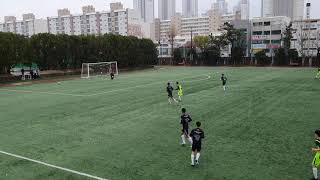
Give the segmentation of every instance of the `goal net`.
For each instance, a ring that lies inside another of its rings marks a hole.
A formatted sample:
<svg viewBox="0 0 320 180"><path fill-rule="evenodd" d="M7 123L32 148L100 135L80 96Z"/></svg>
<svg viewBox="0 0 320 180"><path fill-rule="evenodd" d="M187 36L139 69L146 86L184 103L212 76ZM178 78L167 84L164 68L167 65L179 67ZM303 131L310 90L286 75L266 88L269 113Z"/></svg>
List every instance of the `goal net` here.
<svg viewBox="0 0 320 180"><path fill-rule="evenodd" d="M115 61L113 62L108 62L90 63L83 63L82 65L81 78L89 78L95 76L107 76L111 74L112 72L114 75L118 75L118 71L117 62Z"/></svg>

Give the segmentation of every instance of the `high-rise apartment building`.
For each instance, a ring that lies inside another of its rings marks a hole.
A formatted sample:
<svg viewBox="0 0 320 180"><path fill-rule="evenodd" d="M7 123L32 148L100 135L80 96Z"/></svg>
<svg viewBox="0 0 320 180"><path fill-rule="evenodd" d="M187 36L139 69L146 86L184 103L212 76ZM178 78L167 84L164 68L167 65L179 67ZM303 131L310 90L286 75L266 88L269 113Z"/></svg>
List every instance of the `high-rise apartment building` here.
<svg viewBox="0 0 320 180"><path fill-rule="evenodd" d="M261 17L268 17L273 16L273 0L261 0Z"/></svg>
<svg viewBox="0 0 320 180"><path fill-rule="evenodd" d="M58 16L65 16L70 15L70 10L66 8L62 9L58 9Z"/></svg>
<svg viewBox="0 0 320 180"><path fill-rule="evenodd" d="M95 8L91 5L87 6L83 6L82 8L83 14L94 13L95 12Z"/></svg>
<svg viewBox="0 0 320 180"><path fill-rule="evenodd" d="M183 17L197 17L198 15L198 0L183 0L182 3L182 13Z"/></svg>
<svg viewBox="0 0 320 180"><path fill-rule="evenodd" d="M303 19L304 13L304 0L262 0L262 7L261 12L262 12L261 16L263 17L278 16L285 16L289 17L294 20L299 19Z"/></svg>
<svg viewBox="0 0 320 180"><path fill-rule="evenodd" d="M133 0L133 4L134 10L138 11L140 18L145 22L146 22L150 23L154 21L154 0Z"/></svg>
<svg viewBox="0 0 320 180"><path fill-rule="evenodd" d="M227 14L228 14L228 3L224 0L217 0L216 3L214 3L215 8L219 9L219 10L222 15Z"/></svg>
<svg viewBox="0 0 320 180"><path fill-rule="evenodd" d="M161 20L168 20L173 16L175 15L176 11L176 1L174 0L158 0L158 15L159 13L158 18Z"/></svg>
<svg viewBox="0 0 320 180"><path fill-rule="evenodd" d="M114 3L110 3L110 10L113 11L121 9L124 9L123 4L120 2L116 2Z"/></svg>
<svg viewBox="0 0 320 180"><path fill-rule="evenodd" d="M23 20L17 20L16 17L12 16L7 16L3 19L5 19L5 22L4 23L0 23L0 32L10 32L26 36L31 36L40 33L46 33L48 32L48 28L47 21L43 19L36 19L34 15L35 14L30 13L28 14L23 14Z"/></svg>
<svg viewBox="0 0 320 180"><path fill-rule="evenodd" d="M83 10L83 14L72 14L63 16L49 17L47 18L49 33L56 34L79 35L102 35L108 33L123 35L130 35L140 37L147 37L148 35L142 34L141 25L139 24L140 20L138 12L132 9L123 9L123 5L118 3L110 3L110 11L95 12ZM93 7L89 9L94 9Z"/></svg>

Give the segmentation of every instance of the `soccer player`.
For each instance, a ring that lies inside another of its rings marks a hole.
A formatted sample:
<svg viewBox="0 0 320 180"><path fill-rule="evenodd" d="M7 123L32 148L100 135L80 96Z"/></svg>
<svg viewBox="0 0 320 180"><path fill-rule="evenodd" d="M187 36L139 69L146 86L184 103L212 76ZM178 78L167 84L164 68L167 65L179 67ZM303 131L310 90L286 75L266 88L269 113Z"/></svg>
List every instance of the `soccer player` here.
<svg viewBox="0 0 320 180"><path fill-rule="evenodd" d="M186 113L186 109L184 108L182 108L182 112L180 124L182 125L182 135L181 133L182 146L185 146L186 143L185 140L186 137L189 141L192 146L192 140L190 136L189 135L189 122L193 121L192 120L192 119L189 114Z"/></svg>
<svg viewBox="0 0 320 180"><path fill-rule="evenodd" d="M114 76L115 78L114 74L115 73L110 73L111 80L114 80Z"/></svg>
<svg viewBox="0 0 320 180"><path fill-rule="evenodd" d="M170 83L169 81L167 84L167 88L168 98L169 104L173 103L170 101L172 100L177 103L179 102L173 97L173 88Z"/></svg>
<svg viewBox="0 0 320 180"><path fill-rule="evenodd" d="M316 130L315 133L315 140L316 148L312 148L312 152L314 152L316 154L312 163L313 171L313 176L312 180L318 180L317 168L320 166L320 130Z"/></svg>
<svg viewBox="0 0 320 180"><path fill-rule="evenodd" d="M22 67L21 71L21 75L22 75L21 79L24 80L25 80L25 71Z"/></svg>
<svg viewBox="0 0 320 180"><path fill-rule="evenodd" d="M317 71L316 79L320 79L320 68L318 68L318 73Z"/></svg>
<svg viewBox="0 0 320 180"><path fill-rule="evenodd" d="M182 98L181 97L183 96L183 92L182 87L179 83L180 82L176 82L177 88L176 89L178 92L178 96L180 101L182 101Z"/></svg>
<svg viewBox="0 0 320 180"><path fill-rule="evenodd" d="M190 138L191 137L193 142L192 145L191 162L191 166L195 166L195 164L199 165L199 161L201 149L201 142L204 137L204 131L199 127L201 127L201 123L199 122L196 123L197 128L192 130L190 134Z"/></svg>
<svg viewBox="0 0 320 180"><path fill-rule="evenodd" d="M222 73L221 79L223 87L223 90L226 91L226 89L227 77L223 74Z"/></svg>

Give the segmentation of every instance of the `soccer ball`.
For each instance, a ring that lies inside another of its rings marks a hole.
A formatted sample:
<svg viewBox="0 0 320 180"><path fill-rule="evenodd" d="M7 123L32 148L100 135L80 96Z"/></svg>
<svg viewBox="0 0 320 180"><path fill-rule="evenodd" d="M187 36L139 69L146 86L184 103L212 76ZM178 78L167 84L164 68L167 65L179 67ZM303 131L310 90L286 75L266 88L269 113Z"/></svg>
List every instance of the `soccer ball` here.
<svg viewBox="0 0 320 180"><path fill-rule="evenodd" d="M209 75L208 78L209 79L212 77Z"/></svg>
<svg viewBox="0 0 320 180"><path fill-rule="evenodd" d="M61 82L57 82L58 85L61 85Z"/></svg>

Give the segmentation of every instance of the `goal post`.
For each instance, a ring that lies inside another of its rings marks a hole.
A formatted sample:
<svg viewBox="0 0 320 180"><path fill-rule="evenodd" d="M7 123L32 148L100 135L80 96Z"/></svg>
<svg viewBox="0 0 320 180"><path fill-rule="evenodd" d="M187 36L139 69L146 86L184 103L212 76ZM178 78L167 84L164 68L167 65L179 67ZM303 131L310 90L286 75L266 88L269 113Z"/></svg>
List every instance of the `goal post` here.
<svg viewBox="0 0 320 180"><path fill-rule="evenodd" d="M117 61L112 61L114 62L108 62L90 63L83 63L82 66L81 74L81 78L88 78L96 76L107 76L111 74L112 72L114 75L118 75L119 73L118 68Z"/></svg>

